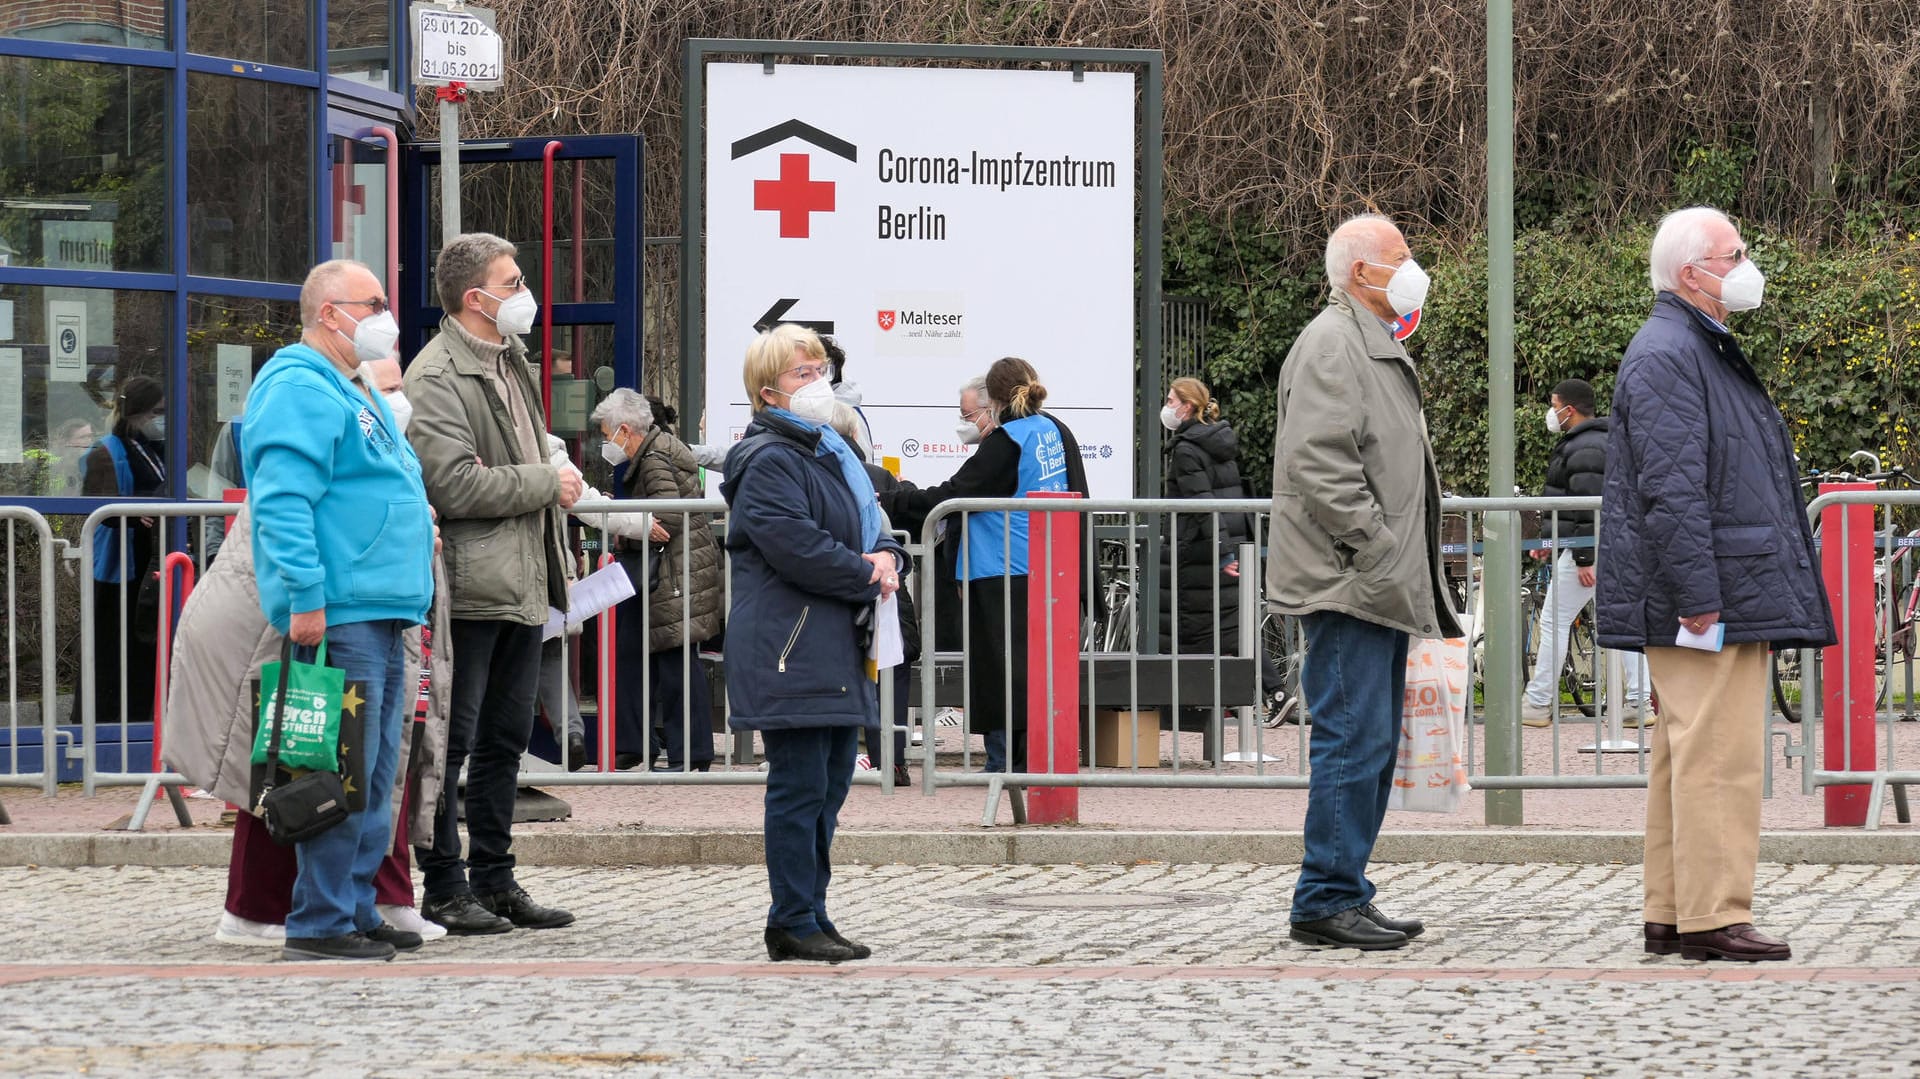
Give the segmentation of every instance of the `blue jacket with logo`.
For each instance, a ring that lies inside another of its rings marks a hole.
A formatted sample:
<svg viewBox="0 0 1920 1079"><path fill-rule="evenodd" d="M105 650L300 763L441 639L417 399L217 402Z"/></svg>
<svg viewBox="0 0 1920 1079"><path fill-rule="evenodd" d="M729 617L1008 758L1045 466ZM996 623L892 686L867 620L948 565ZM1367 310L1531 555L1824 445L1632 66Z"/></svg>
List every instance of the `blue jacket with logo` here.
<svg viewBox="0 0 1920 1079"><path fill-rule="evenodd" d="M871 564L862 557L860 510L834 455L819 456L819 430L770 413L761 413L728 455L721 492L730 508L726 545L730 553L732 606L727 621L725 668L732 728L754 730L873 725L879 710L875 685L866 677L863 615L880 595ZM883 532L876 547L906 561L905 549Z"/></svg>
<svg viewBox="0 0 1920 1079"><path fill-rule="evenodd" d="M1833 620L1798 486L1792 443L1785 423L1731 333L1671 293L1662 293L1626 352L1614 392L1599 532L1597 608L1599 643L1608 647L1633 650L1674 645L1680 618L1718 611L1728 643L1767 641L1778 647L1819 647L1835 643Z"/></svg>
<svg viewBox="0 0 1920 1079"><path fill-rule="evenodd" d="M328 625L388 619L424 624L432 601L433 526L418 460L379 394L369 399L321 353L300 342L280 349L255 382L246 401L247 433L242 460L253 524L251 542L262 611L275 628L286 633L291 615L324 608Z"/></svg>

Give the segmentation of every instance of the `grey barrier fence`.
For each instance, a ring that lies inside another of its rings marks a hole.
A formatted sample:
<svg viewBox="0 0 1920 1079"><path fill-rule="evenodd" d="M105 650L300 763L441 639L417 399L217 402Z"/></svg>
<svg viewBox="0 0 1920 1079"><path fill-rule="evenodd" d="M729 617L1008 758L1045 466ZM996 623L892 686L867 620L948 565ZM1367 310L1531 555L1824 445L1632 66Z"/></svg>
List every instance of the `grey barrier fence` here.
<svg viewBox="0 0 1920 1079"><path fill-rule="evenodd" d="M5 592L7 740L4 772L0 772L0 786L38 787L46 796L55 793L60 759L66 748L60 734L55 635L55 565L58 544L45 517L32 510L16 506L0 506L0 521L5 521L6 587ZM23 599L17 574L22 565L20 532L25 529L38 556L34 558L38 614L32 621L32 632L23 631ZM22 722L20 657L23 643L38 637L37 721ZM39 768L23 768L23 758L31 757L37 737ZM11 823L4 807L0 805L0 823Z"/></svg>
<svg viewBox="0 0 1920 1079"><path fill-rule="evenodd" d="M1853 663L1841 663L1839 693L1841 717L1826 715L1828 692L1820 655L1812 650L1774 654L1774 690L1784 709L1789 698L1797 700L1804 722L1802 764L1804 793L1831 787L1867 786L1865 828L1878 829L1887 795L1892 794L1899 821L1910 821L1906 787L1920 782L1920 724L1909 728L1901 722L1916 719L1914 659L1916 620L1920 607L1920 575L1915 575L1915 547L1920 545L1920 528L1904 534L1896 524L1897 508L1920 506L1920 491L1873 490L1819 494L1807 507L1825 565L1838 549L1838 572L1844 582L1861 570L1853 543L1832 542L1821 527L1823 512L1832 507L1873 506L1878 512L1872 535L1872 644L1859 639L1859 604L1867 599L1843 587L1835 614L1840 641L1838 655L1853 656L1866 647L1872 651L1872 677L1858 678ZM1874 761L1859 760L1854 738L1838 738L1838 760L1815 761L1830 723L1850 723L1857 708L1871 696Z"/></svg>

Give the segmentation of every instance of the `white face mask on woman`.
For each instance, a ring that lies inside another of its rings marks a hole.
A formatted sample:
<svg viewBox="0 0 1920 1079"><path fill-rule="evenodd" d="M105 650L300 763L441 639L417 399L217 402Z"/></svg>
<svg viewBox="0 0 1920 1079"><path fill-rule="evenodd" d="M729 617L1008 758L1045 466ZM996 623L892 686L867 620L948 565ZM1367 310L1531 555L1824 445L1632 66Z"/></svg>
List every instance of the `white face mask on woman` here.
<svg viewBox="0 0 1920 1079"><path fill-rule="evenodd" d="M1165 405L1160 411L1160 421L1165 429L1169 431L1176 431L1184 421L1178 409L1170 405Z"/></svg>
<svg viewBox="0 0 1920 1079"><path fill-rule="evenodd" d="M835 401L832 386L824 379L816 379L787 396L789 401L789 410L798 417L811 423L826 424L832 419ZM776 389L776 393L783 392Z"/></svg>

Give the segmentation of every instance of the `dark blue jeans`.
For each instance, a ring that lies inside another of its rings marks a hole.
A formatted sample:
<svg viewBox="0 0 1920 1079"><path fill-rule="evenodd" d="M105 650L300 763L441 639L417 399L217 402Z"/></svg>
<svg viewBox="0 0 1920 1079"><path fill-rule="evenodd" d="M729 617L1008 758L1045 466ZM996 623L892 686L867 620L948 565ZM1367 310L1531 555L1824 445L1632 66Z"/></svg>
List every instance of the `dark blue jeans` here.
<svg viewBox="0 0 1920 1079"><path fill-rule="evenodd" d="M1383 821L1392 782L1403 707L1409 634L1335 612L1318 612L1302 617L1307 646L1302 675L1304 696L1312 718L1309 800L1304 829L1304 859L1292 902L1291 922L1315 921L1373 901L1376 889L1364 874Z"/></svg>
<svg viewBox="0 0 1920 1079"><path fill-rule="evenodd" d="M824 902L831 876L830 851L839 813L850 788L860 728L852 726L761 731L761 737L769 764L764 823L767 871L772 898L767 927L785 929L801 939L833 927Z"/></svg>
<svg viewBox="0 0 1920 1079"><path fill-rule="evenodd" d="M452 626L453 668L445 783L430 846L416 847L416 859L422 871L424 898L432 900L470 892L492 894L514 887L511 829L520 763L532 732L539 676L542 627L500 621L454 620ZM465 801L468 842L467 859L462 860L455 785L463 763L467 769Z"/></svg>
<svg viewBox="0 0 1920 1079"><path fill-rule="evenodd" d="M407 624L395 619L327 626L328 663L345 671L348 682L364 682L363 700L357 717L343 715L341 736L362 739L367 770L365 807L331 829L296 846L297 870L286 928L288 938L326 938L377 928L382 920L375 909L374 877L387 853L392 840L392 793L397 771L401 733L409 726L415 695L405 683L403 636ZM307 654L304 661L312 662L312 649L299 649Z"/></svg>

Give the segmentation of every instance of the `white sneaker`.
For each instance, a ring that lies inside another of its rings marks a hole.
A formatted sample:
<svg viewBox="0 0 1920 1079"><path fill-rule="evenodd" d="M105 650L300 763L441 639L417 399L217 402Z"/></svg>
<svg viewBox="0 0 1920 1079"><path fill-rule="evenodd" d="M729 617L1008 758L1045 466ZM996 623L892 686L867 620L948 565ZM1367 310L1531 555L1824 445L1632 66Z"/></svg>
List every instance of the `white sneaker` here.
<svg viewBox="0 0 1920 1079"><path fill-rule="evenodd" d="M1538 705L1524 701L1521 713L1521 721L1524 726L1537 728L1551 726L1552 722L1551 705Z"/></svg>
<svg viewBox="0 0 1920 1079"><path fill-rule="evenodd" d="M445 926L424 919L413 905L402 905L376 904L376 912L390 925L400 930L419 934L425 942L445 937L448 931Z"/></svg>
<svg viewBox="0 0 1920 1079"><path fill-rule="evenodd" d="M231 945L282 948L286 944L285 925L258 922L242 918L223 909L215 935L217 941Z"/></svg>

